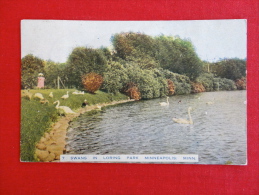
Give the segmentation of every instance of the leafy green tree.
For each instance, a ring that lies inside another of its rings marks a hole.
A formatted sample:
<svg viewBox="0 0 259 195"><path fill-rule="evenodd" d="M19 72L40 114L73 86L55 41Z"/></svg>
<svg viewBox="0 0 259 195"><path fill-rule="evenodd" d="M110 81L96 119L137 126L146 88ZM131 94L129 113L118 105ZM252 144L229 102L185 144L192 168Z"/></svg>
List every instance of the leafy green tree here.
<svg viewBox="0 0 259 195"><path fill-rule="evenodd" d="M245 60L237 59L226 59L213 64L212 63L213 69L213 73L218 77L230 79L236 81L236 80L246 76L246 62Z"/></svg>
<svg viewBox="0 0 259 195"><path fill-rule="evenodd" d="M195 80L199 75L202 71L203 67L203 63L202 62L197 55L195 51L195 49L190 40L183 40L179 38L176 37L164 36L163 35L155 38L157 51L156 52L156 58L162 68L167 69L173 72L188 76L191 80Z"/></svg>
<svg viewBox="0 0 259 195"><path fill-rule="evenodd" d="M128 33L124 33L116 34L113 36L111 40L116 51L116 55L125 60L129 57L133 57L138 58L143 56L144 55L154 57L155 53L155 43L153 38L147 35L141 33L137 33L129 32Z"/></svg>
<svg viewBox="0 0 259 195"><path fill-rule="evenodd" d="M79 87L81 86L82 87L81 81L81 77L85 74L92 72L94 72L101 75L106 71L107 65L107 60L103 50L99 49L95 49L80 47L78 47L73 50L68 59L67 66L65 71L67 72L68 82L71 86Z"/></svg>
<svg viewBox="0 0 259 195"><path fill-rule="evenodd" d="M122 90L122 89L126 84L129 80L125 67L121 64L119 62L109 61L108 64L107 70L104 74L104 81L103 88L109 92L109 93L113 93L115 94Z"/></svg>
<svg viewBox="0 0 259 195"><path fill-rule="evenodd" d="M21 63L21 85L22 89L27 88L32 88L36 86L37 86L37 77L39 73L45 73L44 68L45 64L43 60L39 58L32 55L33 54L29 54L22 58Z"/></svg>
<svg viewBox="0 0 259 195"><path fill-rule="evenodd" d="M64 63L56 63L52 61L47 61L45 66L44 68L45 72L45 76L46 80L45 81L45 85L50 88L57 88L57 81L58 75L66 86L66 80L67 80L66 76L65 71L66 64Z"/></svg>

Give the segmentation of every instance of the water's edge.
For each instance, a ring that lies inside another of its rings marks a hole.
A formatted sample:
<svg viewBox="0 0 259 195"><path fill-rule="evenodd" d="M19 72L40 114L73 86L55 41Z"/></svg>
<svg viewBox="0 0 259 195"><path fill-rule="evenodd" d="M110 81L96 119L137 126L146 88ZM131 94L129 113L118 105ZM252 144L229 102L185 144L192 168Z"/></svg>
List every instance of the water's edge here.
<svg viewBox="0 0 259 195"><path fill-rule="evenodd" d="M103 103L97 104L90 106L86 106L85 108L81 108L77 109L75 114L70 114L64 117L60 117L57 122L54 123L51 127L51 129L49 133L47 131L44 135L36 145L35 154L36 159L37 159L41 162L60 162L60 155L64 154L65 150L67 135L66 137L67 129L71 121L83 114L90 111L95 110L100 110L102 107L109 106L135 101L134 99L130 99L132 100L127 100L115 101L108 103Z"/></svg>

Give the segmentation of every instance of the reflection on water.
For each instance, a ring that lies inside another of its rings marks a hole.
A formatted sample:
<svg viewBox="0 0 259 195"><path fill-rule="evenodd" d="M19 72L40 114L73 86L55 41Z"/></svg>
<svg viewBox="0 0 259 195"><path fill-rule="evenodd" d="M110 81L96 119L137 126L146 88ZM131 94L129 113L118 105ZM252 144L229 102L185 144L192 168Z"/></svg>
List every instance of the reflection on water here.
<svg viewBox="0 0 259 195"><path fill-rule="evenodd" d="M246 133L246 106L244 102L246 99L246 91L223 91L221 92L208 92L191 95L173 96L169 98L169 106L160 106L159 102L166 101L166 98L155 99L151 100L132 102L111 107L102 112L97 115L91 117L84 115L80 116L77 121L72 122L68 132L67 153L72 154L199 154L199 164L225 164L228 160L234 164L246 164L246 146L247 142ZM193 108L191 114L194 124L190 125L175 123L172 118L188 118L187 110L190 105ZM211 104L206 104L206 102L211 102Z"/></svg>

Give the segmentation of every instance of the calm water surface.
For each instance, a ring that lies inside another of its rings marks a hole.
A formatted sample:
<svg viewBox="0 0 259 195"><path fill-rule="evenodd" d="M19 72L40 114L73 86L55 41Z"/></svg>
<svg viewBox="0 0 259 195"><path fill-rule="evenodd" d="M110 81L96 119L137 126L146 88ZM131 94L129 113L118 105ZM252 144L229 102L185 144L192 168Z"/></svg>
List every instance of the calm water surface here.
<svg viewBox="0 0 259 195"><path fill-rule="evenodd" d="M228 160L234 164L246 164L247 135L246 130L246 104L243 103L246 99L246 91L242 91L231 91L209 92L196 94L177 96L173 96L169 98L169 106L160 106L159 102L166 101L166 98L155 99L151 100L132 102L110 107L98 114L90 117L82 114L77 120L71 123L68 131L67 154L199 154L199 164L225 164ZM172 118L188 118L187 110L190 105L193 109L190 113L195 124L189 125L175 123ZM214 104L205 104L210 101Z"/></svg>

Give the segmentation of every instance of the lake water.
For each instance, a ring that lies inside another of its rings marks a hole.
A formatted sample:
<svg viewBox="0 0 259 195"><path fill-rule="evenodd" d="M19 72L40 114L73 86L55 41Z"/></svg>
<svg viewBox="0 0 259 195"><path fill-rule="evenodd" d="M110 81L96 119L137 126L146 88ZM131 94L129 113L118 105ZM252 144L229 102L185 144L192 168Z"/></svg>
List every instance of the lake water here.
<svg viewBox="0 0 259 195"><path fill-rule="evenodd" d="M194 164L224 164L227 162L234 164L246 164L247 137L246 126L246 104L243 103L246 99L246 91L242 91L229 91L209 92L189 95L173 96L169 97L169 106L160 106L159 102L165 102L167 98L162 98L144 101L131 102L110 107L94 116L81 115L77 120L71 123L68 131L67 150L67 154L150 154L199 154L199 162ZM179 124L174 122L171 118L189 118L187 111L188 107L192 107L191 115L194 123L193 125ZM214 104L205 104L210 101Z"/></svg>

